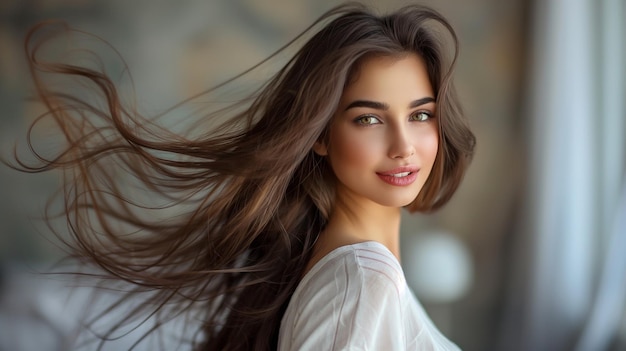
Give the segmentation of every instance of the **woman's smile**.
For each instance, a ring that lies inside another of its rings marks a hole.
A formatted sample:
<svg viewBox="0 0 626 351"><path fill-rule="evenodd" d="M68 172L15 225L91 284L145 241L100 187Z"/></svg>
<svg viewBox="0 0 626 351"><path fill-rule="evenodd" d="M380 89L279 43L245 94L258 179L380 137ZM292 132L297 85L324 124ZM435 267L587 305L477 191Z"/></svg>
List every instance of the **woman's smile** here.
<svg viewBox="0 0 626 351"><path fill-rule="evenodd" d="M382 172L377 172L378 176L385 182L391 185L398 186L407 186L412 184L417 178L419 168L412 166L407 166L401 167L388 171Z"/></svg>

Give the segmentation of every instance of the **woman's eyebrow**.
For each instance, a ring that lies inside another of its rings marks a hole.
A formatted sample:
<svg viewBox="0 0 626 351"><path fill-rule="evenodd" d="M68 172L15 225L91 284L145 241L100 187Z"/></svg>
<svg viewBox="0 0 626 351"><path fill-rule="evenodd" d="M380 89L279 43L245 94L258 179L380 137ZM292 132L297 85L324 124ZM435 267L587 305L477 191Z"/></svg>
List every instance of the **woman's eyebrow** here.
<svg viewBox="0 0 626 351"><path fill-rule="evenodd" d="M389 109L389 105L385 103L381 102L374 101L368 100L355 100L347 106L345 110L348 110L352 108L364 107L369 108L385 111ZM409 108L414 108L428 103L435 102L435 99L432 97L426 97L412 101L409 105Z"/></svg>
<svg viewBox="0 0 626 351"><path fill-rule="evenodd" d="M421 106L428 103L433 103L437 101L432 97L425 97L420 99L412 101L409 105L410 108L413 108Z"/></svg>
<svg viewBox="0 0 626 351"><path fill-rule="evenodd" d="M385 111L389 109L389 105L385 103L367 100L356 100L351 103L347 106L345 110L348 110L352 108L365 107Z"/></svg>

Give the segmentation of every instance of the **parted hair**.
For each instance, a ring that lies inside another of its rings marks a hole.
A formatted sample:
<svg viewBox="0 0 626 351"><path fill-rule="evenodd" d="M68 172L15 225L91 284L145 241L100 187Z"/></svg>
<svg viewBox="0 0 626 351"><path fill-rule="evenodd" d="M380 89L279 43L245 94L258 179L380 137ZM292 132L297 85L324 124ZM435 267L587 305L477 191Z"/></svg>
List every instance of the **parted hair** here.
<svg viewBox="0 0 626 351"><path fill-rule="evenodd" d="M333 210L335 178L326 160L311 150L315 142L326 138L342 93L364 59L376 55L400 57L412 53L423 58L435 94L439 145L434 167L421 192L407 208L410 212L436 210L446 203L458 187L473 154L475 140L455 94L452 77L459 46L455 32L446 19L433 10L416 4L379 16L360 4L348 3L329 10L300 36L312 35L293 57L247 100L238 102L237 107L213 112L226 122L203 133L185 134L168 130L124 103L114 82L103 71L72 64L44 60L39 50L50 37L40 35L41 26L33 29L26 40L26 50L37 96L47 110L33 125L43 120L52 121L63 141L63 148L52 156L42 154L30 143L31 149L38 161L34 164L16 156L11 167L28 172L59 170L63 176L63 214L71 236L62 239L73 257L99 268L101 278L127 282L133 287L122 300L139 293L149 293L149 298L129 314L148 308L163 323L174 313L194 312L201 320L193 345L196 350L267 350L276 348L281 318L309 260L315 242ZM185 205L173 216L158 219L143 213L155 209L138 201L120 183L119 172L130 177L145 190L165 200L159 209ZM50 74L76 77L100 98L97 103L63 91L41 78ZM105 340L122 327L122 321L101 337Z"/></svg>

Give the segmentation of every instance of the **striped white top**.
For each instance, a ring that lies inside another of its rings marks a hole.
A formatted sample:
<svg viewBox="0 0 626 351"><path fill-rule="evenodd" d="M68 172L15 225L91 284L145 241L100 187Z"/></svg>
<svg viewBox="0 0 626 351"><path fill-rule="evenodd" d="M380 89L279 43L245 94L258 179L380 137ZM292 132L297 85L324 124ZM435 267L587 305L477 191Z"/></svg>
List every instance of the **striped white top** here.
<svg viewBox="0 0 626 351"><path fill-rule="evenodd" d="M444 337L433 324L416 298L407 285L401 266L393 254L382 244L375 242L364 242L357 244L339 247L322 258L303 278L294 293L282 321L279 336L279 350L285 351L296 350L302 351L337 350L383 350L387 351L406 350L460 350L457 346Z"/></svg>

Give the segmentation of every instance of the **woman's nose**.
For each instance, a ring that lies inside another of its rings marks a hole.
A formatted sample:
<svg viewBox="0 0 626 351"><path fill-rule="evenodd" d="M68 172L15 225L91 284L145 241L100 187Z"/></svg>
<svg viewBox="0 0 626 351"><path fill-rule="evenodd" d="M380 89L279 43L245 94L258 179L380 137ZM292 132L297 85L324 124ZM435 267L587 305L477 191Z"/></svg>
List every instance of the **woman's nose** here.
<svg viewBox="0 0 626 351"><path fill-rule="evenodd" d="M408 132L405 128L399 127L401 128L394 128L389 136L389 157L395 159L402 159L407 158L411 156L415 153L415 148L412 140Z"/></svg>

